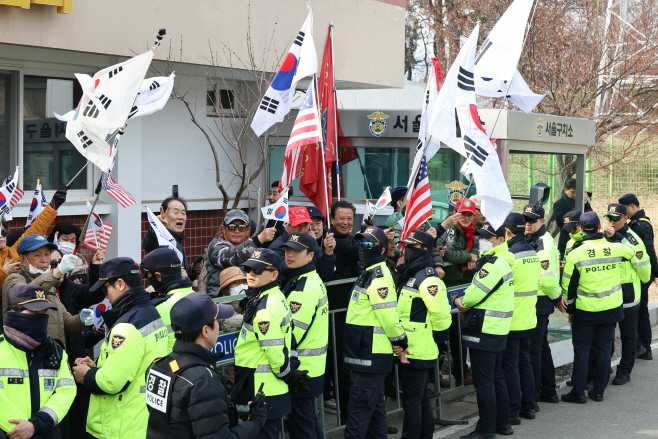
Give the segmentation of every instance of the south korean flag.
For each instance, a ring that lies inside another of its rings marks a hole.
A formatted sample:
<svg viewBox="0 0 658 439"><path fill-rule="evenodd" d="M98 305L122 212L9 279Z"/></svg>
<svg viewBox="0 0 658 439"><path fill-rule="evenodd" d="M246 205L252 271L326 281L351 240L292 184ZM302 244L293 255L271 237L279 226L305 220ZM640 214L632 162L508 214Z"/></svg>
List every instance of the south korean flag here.
<svg viewBox="0 0 658 439"><path fill-rule="evenodd" d="M281 196L277 202L268 206L263 207L261 210L264 218L268 220L282 221L286 224L289 220L288 212L289 208L288 201L288 190L286 190Z"/></svg>

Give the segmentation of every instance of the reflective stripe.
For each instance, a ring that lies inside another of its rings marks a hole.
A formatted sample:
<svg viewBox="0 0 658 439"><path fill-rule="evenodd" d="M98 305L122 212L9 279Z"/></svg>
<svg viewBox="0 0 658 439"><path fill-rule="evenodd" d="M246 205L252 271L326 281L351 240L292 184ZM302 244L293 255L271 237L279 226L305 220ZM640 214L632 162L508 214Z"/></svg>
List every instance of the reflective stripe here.
<svg viewBox="0 0 658 439"><path fill-rule="evenodd" d="M362 366L372 366L372 361L370 360L359 359L347 357L344 358L344 363L357 365Z"/></svg>
<svg viewBox="0 0 658 439"><path fill-rule="evenodd" d="M325 296L323 298L319 299L317 307L320 308L324 306L328 303L328 296L326 293Z"/></svg>
<svg viewBox="0 0 658 439"><path fill-rule="evenodd" d="M473 284L477 287L479 288L486 293L489 293L491 290L487 287L485 286L476 279L473 279Z"/></svg>
<svg viewBox="0 0 658 439"><path fill-rule="evenodd" d="M310 325L298 320L294 319L293 318L292 323L295 326L293 327L300 328L306 330L310 329Z"/></svg>
<svg viewBox="0 0 658 439"><path fill-rule="evenodd" d="M253 327L252 325L247 323L243 323L243 328L244 328L250 332L254 332Z"/></svg>
<svg viewBox="0 0 658 439"><path fill-rule="evenodd" d="M238 405L236 404L235 406L238 412L244 412L248 413L250 411L250 407L247 405Z"/></svg>
<svg viewBox="0 0 658 439"><path fill-rule="evenodd" d="M464 341L468 341L476 343L478 343L480 342L480 338L467 335L463 335L462 338Z"/></svg>
<svg viewBox="0 0 658 439"><path fill-rule="evenodd" d="M353 291L357 292L361 294L367 295L367 289L356 285L353 287Z"/></svg>
<svg viewBox="0 0 658 439"><path fill-rule="evenodd" d="M572 277L572 275L565 272L564 274L563 272L563 277L567 279L571 279Z"/></svg>
<svg viewBox="0 0 658 439"><path fill-rule="evenodd" d="M519 259L527 257L535 256L537 255L535 251L531 250L527 251L526 251L514 254L515 258L515 259Z"/></svg>
<svg viewBox="0 0 658 439"><path fill-rule="evenodd" d="M140 393L146 393L146 386L140 386L139 394Z"/></svg>
<svg viewBox="0 0 658 439"><path fill-rule="evenodd" d="M544 278L546 277L557 276L558 274L559 273L555 270L552 271L543 273L540 274L540 278ZM569 277L570 279L570 276Z"/></svg>
<svg viewBox="0 0 658 439"><path fill-rule="evenodd" d="M567 304L570 305L574 303L576 299L575 298L573 299L567 300Z"/></svg>
<svg viewBox="0 0 658 439"><path fill-rule="evenodd" d="M587 293L581 290L577 290L577 295L582 296L596 298L601 298L609 296L614 293L621 290L621 285L616 286L610 290L604 292L598 293Z"/></svg>
<svg viewBox="0 0 658 439"><path fill-rule="evenodd" d="M0 368L0 376L13 377L29 377L29 371L27 370L23 370L15 368Z"/></svg>
<svg viewBox="0 0 658 439"><path fill-rule="evenodd" d="M162 319L158 319L139 329L139 331L143 337L145 337L156 331L166 326L165 325Z"/></svg>
<svg viewBox="0 0 658 439"><path fill-rule="evenodd" d="M376 304L372 305L372 309L374 310L390 308L394 308L397 306L397 302L388 302L384 303Z"/></svg>
<svg viewBox="0 0 658 439"><path fill-rule="evenodd" d="M536 296L538 293L537 289L532 291L520 292L516 292L514 293L514 297L527 297Z"/></svg>
<svg viewBox="0 0 658 439"><path fill-rule="evenodd" d="M513 272L509 272L509 273L502 277L503 281L507 281L513 278Z"/></svg>
<svg viewBox="0 0 658 439"><path fill-rule="evenodd" d="M170 325L166 325L169 335L170 334L174 332L172 326Z"/></svg>
<svg viewBox="0 0 658 439"><path fill-rule="evenodd" d="M293 350L291 354L291 356L296 357L305 356L303 357L315 356L319 356L325 354L328 350L328 345L325 346L321 348L311 349L303 349Z"/></svg>
<svg viewBox="0 0 658 439"><path fill-rule="evenodd" d="M1 380L0 383L0 389L4 389L2 382Z"/></svg>
<svg viewBox="0 0 658 439"><path fill-rule="evenodd" d="M291 366L289 361L286 368L283 372L277 373L275 373L276 376L280 378L289 374L291 370ZM271 368L270 369L271 371Z"/></svg>
<svg viewBox="0 0 658 439"><path fill-rule="evenodd" d="M284 319L282 321L280 325L282 327L289 325L291 320L291 314L289 311L288 313Z"/></svg>
<svg viewBox="0 0 658 439"><path fill-rule="evenodd" d="M623 308L631 308L637 305L639 305L640 301L639 298L638 300L632 303L625 303L623 304Z"/></svg>
<svg viewBox="0 0 658 439"><path fill-rule="evenodd" d="M65 386L76 386L75 382L73 379L67 378L62 378L57 381L56 388L62 387Z"/></svg>
<svg viewBox="0 0 658 439"><path fill-rule="evenodd" d="M53 369L38 369L38 376L41 377L58 377L59 373L59 370Z"/></svg>
<svg viewBox="0 0 658 439"><path fill-rule="evenodd" d="M562 296L562 293L559 293L554 296L552 297L549 297L550 300L555 300L561 296Z"/></svg>
<svg viewBox="0 0 658 439"><path fill-rule="evenodd" d="M373 329L373 333L376 334L384 334L385 336L385 330L383 328L378 326L374 326Z"/></svg>
<svg viewBox="0 0 658 439"><path fill-rule="evenodd" d="M400 289L408 291L412 293L419 293L419 290L414 288L409 287L405 285Z"/></svg>
<svg viewBox="0 0 658 439"><path fill-rule="evenodd" d="M57 415L53 410L48 407L44 406L38 411L44 413L51 417L53 420L55 425L57 425L59 423L59 419Z"/></svg>
<svg viewBox="0 0 658 439"><path fill-rule="evenodd" d="M272 371L271 365L267 364L261 364L256 368L255 373L271 373Z"/></svg>
<svg viewBox="0 0 658 439"><path fill-rule="evenodd" d="M259 345L261 348L264 347L283 346L285 342L284 338L278 338L280 339L261 340L259 341Z"/></svg>
<svg viewBox="0 0 658 439"><path fill-rule="evenodd" d="M402 340L406 338L406 334L403 333L401 336L395 337L389 337L389 340L392 342L394 342Z"/></svg>
<svg viewBox="0 0 658 439"><path fill-rule="evenodd" d="M485 312L485 316L495 317L500 318L511 318L513 315L513 311L507 312L498 311L490 310L486 310Z"/></svg>
<svg viewBox="0 0 658 439"><path fill-rule="evenodd" d="M646 260L646 261L637 263L633 263L631 264L635 267L638 267L650 264L650 260Z"/></svg>
<svg viewBox="0 0 658 439"><path fill-rule="evenodd" d="M575 264L576 269L577 268L589 266L610 263L621 262L622 258L620 257L610 257L608 258L600 258L580 261Z"/></svg>

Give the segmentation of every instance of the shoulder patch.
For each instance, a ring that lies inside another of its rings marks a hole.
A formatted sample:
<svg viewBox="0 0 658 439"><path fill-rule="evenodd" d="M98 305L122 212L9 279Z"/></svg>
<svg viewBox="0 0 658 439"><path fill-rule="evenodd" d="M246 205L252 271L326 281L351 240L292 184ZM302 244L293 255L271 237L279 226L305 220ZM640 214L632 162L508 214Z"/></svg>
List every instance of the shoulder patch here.
<svg viewBox="0 0 658 439"><path fill-rule="evenodd" d="M488 271L483 268L479 271L478 275L480 279L485 278L489 273Z"/></svg>
<svg viewBox="0 0 658 439"><path fill-rule="evenodd" d="M125 337L120 335L113 335L112 338L112 349L114 349L114 350L121 346L121 344L125 341Z"/></svg>
<svg viewBox="0 0 658 439"><path fill-rule="evenodd" d="M436 296L437 293L439 288L438 285L429 285L427 288L428 291L431 296Z"/></svg>
<svg viewBox="0 0 658 439"><path fill-rule="evenodd" d="M264 335L266 335L268 331L270 326L270 322L268 321L262 321L264 322L259 322L258 325L260 332Z"/></svg>
<svg viewBox="0 0 658 439"><path fill-rule="evenodd" d="M377 278L381 278L384 277L384 274L381 266L377 266L374 271Z"/></svg>
<svg viewBox="0 0 658 439"><path fill-rule="evenodd" d="M633 235L634 234L629 233L628 235L627 233L627 238L630 243L636 246L637 245L639 244L637 240Z"/></svg>
<svg viewBox="0 0 658 439"><path fill-rule="evenodd" d="M302 303L294 301L291 301L290 304L290 310L292 314L294 314L298 312L301 308L302 307Z"/></svg>
<svg viewBox="0 0 658 439"><path fill-rule="evenodd" d="M425 270L425 274L426 272L427 276L431 276L435 275L435 270L431 267L426 267Z"/></svg>
<svg viewBox="0 0 658 439"><path fill-rule="evenodd" d="M416 281L416 279L414 278L410 278L407 282L407 286L409 287L413 287Z"/></svg>
<svg viewBox="0 0 658 439"><path fill-rule="evenodd" d="M388 287L382 287L384 288L379 288L378 287L377 292L382 299L385 299L388 295Z"/></svg>
<svg viewBox="0 0 658 439"><path fill-rule="evenodd" d="M544 270L548 270L549 269L550 261L548 260L544 260L540 261L542 269Z"/></svg>
<svg viewBox="0 0 658 439"><path fill-rule="evenodd" d="M642 258L644 254L644 252L642 251L637 251L635 255L636 255L637 259L642 259Z"/></svg>

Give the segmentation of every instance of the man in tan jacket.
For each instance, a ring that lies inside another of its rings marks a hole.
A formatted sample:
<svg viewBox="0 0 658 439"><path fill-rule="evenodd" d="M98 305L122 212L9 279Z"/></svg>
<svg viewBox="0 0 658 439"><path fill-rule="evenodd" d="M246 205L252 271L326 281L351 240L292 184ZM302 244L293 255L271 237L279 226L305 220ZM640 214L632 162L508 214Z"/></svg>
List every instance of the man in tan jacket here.
<svg viewBox="0 0 658 439"><path fill-rule="evenodd" d="M72 255L65 255L57 267L49 271L51 250L56 249L56 245L48 242L44 236L38 235L29 235L22 240L17 249L21 266L19 272L8 275L3 285L3 322L6 317L8 307L7 296L8 290L16 286L30 284L41 286L46 292L46 299L55 306L55 310L48 310L48 335L57 340L65 347L65 335L81 332L85 327L93 324L93 314L91 310L84 309L80 314L74 316L67 312L57 295L55 288L61 281L63 275L71 271L76 265L77 257Z"/></svg>

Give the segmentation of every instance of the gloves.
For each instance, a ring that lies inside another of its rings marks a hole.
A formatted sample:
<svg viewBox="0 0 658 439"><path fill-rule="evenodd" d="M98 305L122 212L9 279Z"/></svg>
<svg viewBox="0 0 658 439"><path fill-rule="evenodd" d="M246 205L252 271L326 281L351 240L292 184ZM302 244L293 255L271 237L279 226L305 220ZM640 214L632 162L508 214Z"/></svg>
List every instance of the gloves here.
<svg viewBox="0 0 658 439"><path fill-rule="evenodd" d="M80 319L85 325L86 326L91 326L93 323L94 318L93 317L93 311L90 309L82 309L79 315Z"/></svg>
<svg viewBox="0 0 658 439"><path fill-rule="evenodd" d="M300 371L298 370L294 370L281 379L289 385L290 392L305 392L309 390L308 386L306 384L308 377L308 370L304 370Z"/></svg>
<svg viewBox="0 0 658 439"><path fill-rule="evenodd" d="M362 233L368 228L366 227L370 227L374 226L374 221L366 219L364 219L362 223L360 228L360 232Z"/></svg>
<svg viewBox="0 0 658 439"><path fill-rule="evenodd" d="M73 255L64 255L58 266L59 271L64 275L64 274L68 273L74 269L77 263L78 257Z"/></svg>
<svg viewBox="0 0 658 439"><path fill-rule="evenodd" d="M61 207L61 206L66 200L67 193L66 189L61 189L60 187L55 193L50 203L50 206L55 210Z"/></svg>
<svg viewBox="0 0 658 439"><path fill-rule="evenodd" d="M267 419L268 413L268 404L263 404L260 408L254 400L249 406L249 415L248 420L254 422L257 426L259 431L265 423Z"/></svg>

